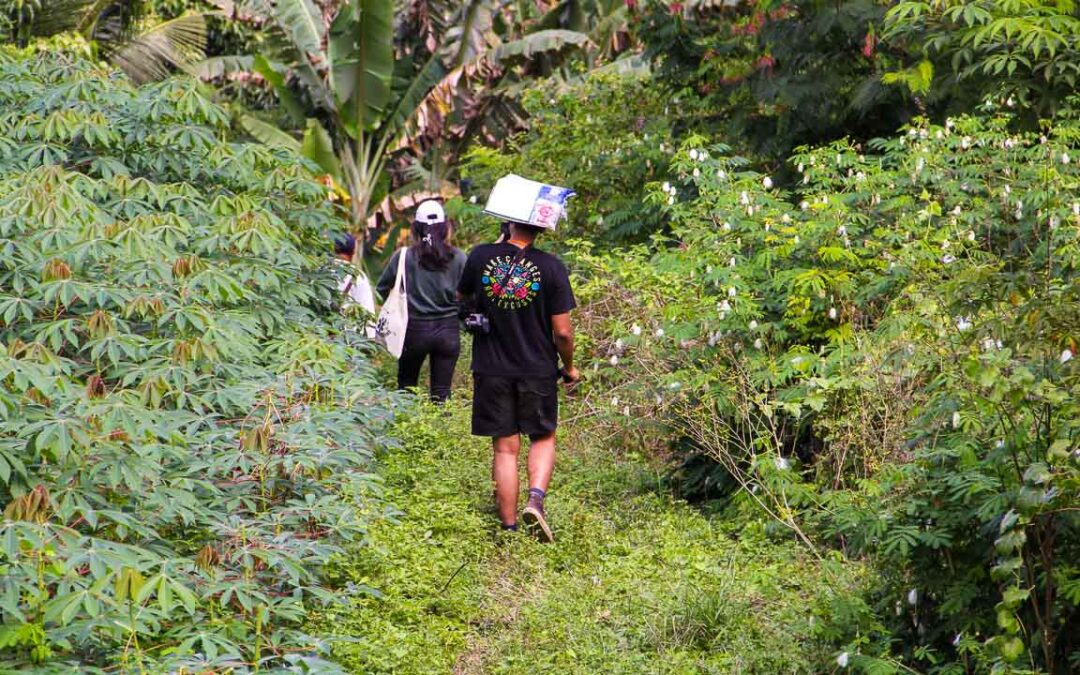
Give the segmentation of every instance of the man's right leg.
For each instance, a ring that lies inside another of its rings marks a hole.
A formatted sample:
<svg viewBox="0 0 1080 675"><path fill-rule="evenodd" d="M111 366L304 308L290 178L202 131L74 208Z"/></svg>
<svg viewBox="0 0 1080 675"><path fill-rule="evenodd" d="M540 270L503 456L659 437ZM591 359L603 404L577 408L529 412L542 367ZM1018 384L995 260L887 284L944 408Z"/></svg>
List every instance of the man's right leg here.
<svg viewBox="0 0 1080 675"><path fill-rule="evenodd" d="M517 521L517 512L519 481L518 459L520 448L520 436L516 434L512 436L493 438L493 477L495 482L496 498L500 520L504 527L515 526Z"/></svg>

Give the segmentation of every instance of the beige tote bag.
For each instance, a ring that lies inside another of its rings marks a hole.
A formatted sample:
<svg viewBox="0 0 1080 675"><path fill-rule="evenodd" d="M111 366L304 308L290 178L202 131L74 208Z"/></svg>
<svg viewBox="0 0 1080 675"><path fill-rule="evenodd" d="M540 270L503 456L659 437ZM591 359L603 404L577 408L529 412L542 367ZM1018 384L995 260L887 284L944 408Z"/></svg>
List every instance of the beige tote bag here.
<svg viewBox="0 0 1080 675"><path fill-rule="evenodd" d="M402 354L408 322L408 300L406 290L406 259L408 248L402 248L399 254L395 283L380 311L376 325L376 339L385 345L390 354L399 359Z"/></svg>

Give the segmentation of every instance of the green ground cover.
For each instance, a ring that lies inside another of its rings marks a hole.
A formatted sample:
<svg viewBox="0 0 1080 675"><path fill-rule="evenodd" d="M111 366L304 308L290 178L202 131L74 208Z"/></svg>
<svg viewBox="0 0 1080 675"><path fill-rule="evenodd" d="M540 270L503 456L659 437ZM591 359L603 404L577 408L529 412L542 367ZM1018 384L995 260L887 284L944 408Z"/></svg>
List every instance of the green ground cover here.
<svg viewBox="0 0 1080 675"><path fill-rule="evenodd" d="M632 673L823 672L837 656L824 646L821 617L831 613L858 589L863 572L857 565L822 561L784 537L771 537L753 522L737 531L666 494L657 473L633 449L608 445L590 435L594 420L573 421L561 432L562 451L548 502L557 538L555 545L543 546L523 534L497 534L490 504L489 450L485 441L468 436L468 409L459 402L447 411L427 410L396 429L405 446L383 454L384 498L401 509L376 519L361 554L340 559L335 568L342 581L379 589L355 601L350 608L319 616L312 632L332 635L334 656L352 672L443 673ZM575 419L573 402L563 416Z"/></svg>

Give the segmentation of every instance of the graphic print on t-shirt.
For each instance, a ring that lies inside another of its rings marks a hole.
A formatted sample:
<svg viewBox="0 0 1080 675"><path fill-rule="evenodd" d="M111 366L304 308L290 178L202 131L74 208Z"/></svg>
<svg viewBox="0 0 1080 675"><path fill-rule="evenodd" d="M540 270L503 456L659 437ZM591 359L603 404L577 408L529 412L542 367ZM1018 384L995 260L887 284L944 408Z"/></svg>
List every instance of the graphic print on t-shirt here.
<svg viewBox="0 0 1080 675"><path fill-rule="evenodd" d="M486 264L481 280L487 297L499 308L510 310L520 309L529 305L540 291L542 281L540 271L534 263L525 258L518 258L515 265L513 256L495 256ZM513 263L513 270L509 269Z"/></svg>

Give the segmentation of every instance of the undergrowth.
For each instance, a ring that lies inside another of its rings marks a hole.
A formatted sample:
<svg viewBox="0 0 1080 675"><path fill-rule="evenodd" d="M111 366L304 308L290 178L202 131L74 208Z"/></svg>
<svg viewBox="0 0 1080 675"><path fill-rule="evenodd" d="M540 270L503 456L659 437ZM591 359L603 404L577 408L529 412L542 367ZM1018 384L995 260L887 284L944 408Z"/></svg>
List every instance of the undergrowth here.
<svg viewBox="0 0 1080 675"><path fill-rule="evenodd" d="M490 502L488 444L468 436L468 410L458 402L445 410L421 408L395 430L405 445L382 456L386 501L401 509L375 520L361 555L345 556L333 566L341 581L376 589L347 608L319 617L314 632L335 635L334 656L353 672L446 673L632 673L823 672L836 656L827 645L829 617L838 612L858 612L857 600L864 575L859 565L819 560L791 540L768 535L760 524L715 522L664 492L657 473L632 448L612 447L584 435L590 420L571 423L560 436L560 454L547 505L558 539L552 546L539 545L524 534L498 534ZM573 402L563 418L575 418Z"/></svg>

